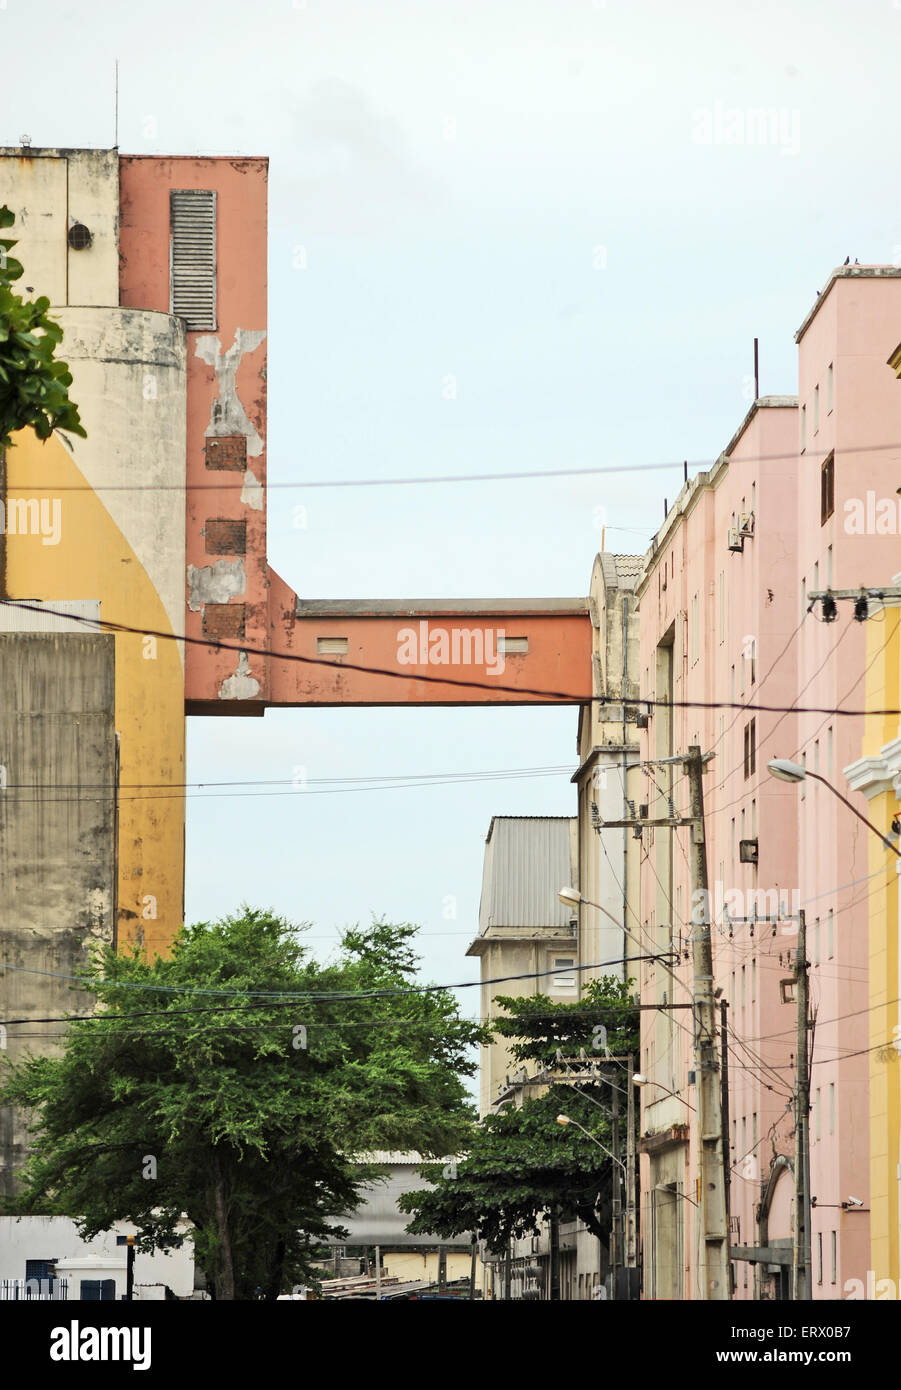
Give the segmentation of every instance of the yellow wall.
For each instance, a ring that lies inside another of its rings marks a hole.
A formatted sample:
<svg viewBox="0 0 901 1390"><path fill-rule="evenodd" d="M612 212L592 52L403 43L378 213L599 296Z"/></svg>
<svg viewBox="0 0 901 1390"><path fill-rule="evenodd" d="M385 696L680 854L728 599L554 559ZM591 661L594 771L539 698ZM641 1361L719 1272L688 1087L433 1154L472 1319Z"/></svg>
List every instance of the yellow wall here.
<svg viewBox="0 0 901 1390"><path fill-rule="evenodd" d="M167 950L182 921L184 857L184 678L178 644L170 640L153 642L131 633L116 635L115 721L120 740L119 855L118 876L120 949L134 942L143 943L149 955ZM130 545L57 436L41 444L29 429L18 435L6 458L8 498L60 499L62 521L59 544L43 545L40 535L7 536L7 597L28 600L101 599L101 619L153 631L172 632L171 624L155 587ZM145 789L147 783L165 784L156 790Z"/></svg>
<svg viewBox="0 0 901 1390"><path fill-rule="evenodd" d="M901 1282L901 1253L899 1249L899 1138L901 1134L901 1057L895 1052L888 1053L898 1019L898 878L893 860L873 835L869 837L869 871L877 876L870 880L869 946L869 1043L871 1266L877 1280L892 1278L897 1288ZM899 708L899 676L901 672L900 609L886 608L881 621L871 619L867 626L867 709ZM863 756L878 757L883 746L898 738L897 716L868 716ZM871 797L867 817L878 827L887 829L897 806L897 796L889 789ZM884 875L877 872L887 865Z"/></svg>
<svg viewBox="0 0 901 1390"><path fill-rule="evenodd" d="M407 1281L427 1279L436 1283L438 1278L438 1252L424 1252L413 1249L401 1251L387 1251L382 1254L382 1261L386 1274ZM464 1251L448 1251L446 1255L447 1282L470 1278L471 1254ZM476 1258L476 1288L481 1287L481 1264Z"/></svg>

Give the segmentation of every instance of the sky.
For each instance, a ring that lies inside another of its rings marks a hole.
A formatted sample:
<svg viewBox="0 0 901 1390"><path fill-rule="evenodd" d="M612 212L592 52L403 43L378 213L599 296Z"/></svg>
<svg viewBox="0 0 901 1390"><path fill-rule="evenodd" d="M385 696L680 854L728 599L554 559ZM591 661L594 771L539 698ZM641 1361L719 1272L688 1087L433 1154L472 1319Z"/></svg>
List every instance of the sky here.
<svg viewBox="0 0 901 1390"><path fill-rule="evenodd" d="M761 394L795 394L797 329L832 269L846 259L901 264L901 206L897 184L896 91L901 52L901 0L668 3L658 0L272 0L131 5L0 0L4 71L1 144L110 147L115 141L115 62L119 59L118 144L124 154L265 154L270 160L268 471L270 483L624 466L612 476L406 486L279 489L269 494L269 556L274 567L302 598L584 596L604 525L608 550L642 554L681 483L683 458L700 467L723 450L750 405L753 337L760 337ZM351 709L270 711L263 719L189 720L188 782L308 779L304 789L254 787L229 796L192 793L188 803L186 918L206 921L250 903L310 924L311 945L327 956L343 926L379 917L422 924L423 976L444 983L478 979L478 962L464 953L476 933L484 841L492 815L574 814L575 709ZM551 768L551 774L360 790L361 779ZM473 988L459 994L468 1015L478 1008ZM629 476L635 463L671 466Z"/></svg>

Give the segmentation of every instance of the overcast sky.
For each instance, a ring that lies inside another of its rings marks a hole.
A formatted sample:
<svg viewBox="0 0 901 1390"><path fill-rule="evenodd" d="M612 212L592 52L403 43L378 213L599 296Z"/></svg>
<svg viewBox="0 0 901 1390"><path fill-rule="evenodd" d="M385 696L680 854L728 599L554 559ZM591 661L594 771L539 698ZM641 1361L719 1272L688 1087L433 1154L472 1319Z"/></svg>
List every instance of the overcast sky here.
<svg viewBox="0 0 901 1390"><path fill-rule="evenodd" d="M269 481L547 469L711 459L724 447L749 405L753 336L760 336L762 393L795 393L795 332L832 268L849 255L863 263L901 260L897 135L901 0L679 3L668 0L267 0L139 5L0 0L4 74L2 144L109 146L114 142L114 60L119 59L119 146L124 153L269 155L270 160ZM187 913L191 921L233 911L243 899L313 923L317 949L327 951L341 925L379 915L422 923L426 975L445 982L478 977L464 949L476 931L484 836L492 814L570 814L576 809L568 774L418 789L324 792L312 780L575 765L575 710L343 710L269 712L263 720L190 720L188 781L291 778L301 764L311 780L304 792L189 801ZM681 481L681 468L617 478L271 492L270 560L303 598L584 595L605 520L608 548L641 554ZM748 111L772 113L749 129Z"/></svg>

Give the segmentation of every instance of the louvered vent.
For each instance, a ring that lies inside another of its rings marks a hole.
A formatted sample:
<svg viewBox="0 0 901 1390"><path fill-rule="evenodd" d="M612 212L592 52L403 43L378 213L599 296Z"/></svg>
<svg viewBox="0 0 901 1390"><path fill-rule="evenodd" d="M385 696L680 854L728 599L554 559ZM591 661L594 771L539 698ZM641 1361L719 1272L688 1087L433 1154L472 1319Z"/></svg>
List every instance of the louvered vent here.
<svg viewBox="0 0 901 1390"><path fill-rule="evenodd" d="M171 250L171 313L185 319L189 331L211 330L217 328L216 313L216 192L205 190L172 190L170 196Z"/></svg>

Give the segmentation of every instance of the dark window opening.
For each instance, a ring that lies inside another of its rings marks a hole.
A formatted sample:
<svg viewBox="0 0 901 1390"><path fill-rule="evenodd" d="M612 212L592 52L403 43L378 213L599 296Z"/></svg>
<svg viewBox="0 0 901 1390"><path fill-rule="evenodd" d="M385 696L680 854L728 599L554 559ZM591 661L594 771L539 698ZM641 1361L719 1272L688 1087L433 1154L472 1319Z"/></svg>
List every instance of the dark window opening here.
<svg viewBox="0 0 901 1390"><path fill-rule="evenodd" d="M756 719L752 718L744 729L744 776L746 780L755 774L756 768Z"/></svg>
<svg viewBox="0 0 901 1390"><path fill-rule="evenodd" d="M824 462L821 469L821 525L825 524L834 511L834 453L831 453Z"/></svg>

